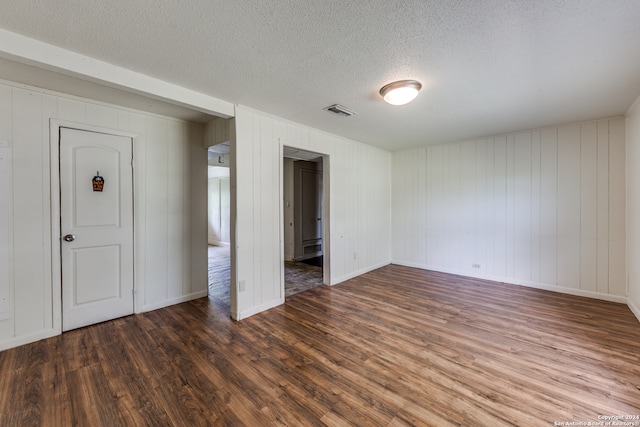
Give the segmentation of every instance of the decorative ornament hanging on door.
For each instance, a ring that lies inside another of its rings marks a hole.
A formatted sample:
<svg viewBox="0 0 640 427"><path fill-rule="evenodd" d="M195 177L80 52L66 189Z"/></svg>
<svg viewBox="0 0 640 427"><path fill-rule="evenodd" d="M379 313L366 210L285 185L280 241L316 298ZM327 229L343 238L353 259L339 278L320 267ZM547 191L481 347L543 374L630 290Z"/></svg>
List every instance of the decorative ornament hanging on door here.
<svg viewBox="0 0 640 427"><path fill-rule="evenodd" d="M104 183L104 178L100 175L98 170L92 180L93 188L94 193L95 192L101 192L103 191Z"/></svg>

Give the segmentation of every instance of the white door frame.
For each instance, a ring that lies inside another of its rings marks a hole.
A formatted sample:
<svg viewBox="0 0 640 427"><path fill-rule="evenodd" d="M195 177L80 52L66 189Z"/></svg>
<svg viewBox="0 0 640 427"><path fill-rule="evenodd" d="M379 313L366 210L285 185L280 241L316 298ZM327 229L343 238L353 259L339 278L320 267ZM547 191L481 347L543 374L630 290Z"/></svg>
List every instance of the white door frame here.
<svg viewBox="0 0 640 427"><path fill-rule="evenodd" d="M143 274L136 260L141 259L139 243L145 240L140 233L145 229L138 223L142 206L140 202L141 187L143 174L134 159L140 158L140 140L139 135L134 133L73 122L50 119L50 141L51 227L52 275L53 329L58 333L62 333L62 288L61 265L62 259L60 243L61 235L60 223L61 217L60 188L60 160L59 156L60 132L60 127L71 128L84 131L103 133L131 138L133 142L133 157L134 161L133 176L133 254L134 276L133 280L134 298L134 313L140 312L141 302L144 298L142 286L139 286L138 275Z"/></svg>
<svg viewBox="0 0 640 427"><path fill-rule="evenodd" d="M284 264L285 257L284 254L284 209L283 205L284 187L284 146L318 154L323 157L322 181L323 179L323 205L322 209L323 219L323 284L328 285L333 285L331 278L331 263L330 220L330 197L331 193L330 170L330 154L311 147L303 146L292 141L279 139L279 187L278 194L279 216L280 240L280 276L281 280L280 289L282 301L284 301L285 295Z"/></svg>

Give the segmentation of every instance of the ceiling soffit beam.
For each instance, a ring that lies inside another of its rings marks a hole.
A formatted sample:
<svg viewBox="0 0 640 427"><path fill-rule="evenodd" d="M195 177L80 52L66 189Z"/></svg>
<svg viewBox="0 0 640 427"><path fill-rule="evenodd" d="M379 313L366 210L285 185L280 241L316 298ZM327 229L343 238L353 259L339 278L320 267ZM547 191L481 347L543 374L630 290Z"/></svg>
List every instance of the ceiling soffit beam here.
<svg viewBox="0 0 640 427"><path fill-rule="evenodd" d="M225 101L127 69L42 42L8 31L0 28L0 57L10 60L56 72L122 90L208 114L226 118L233 117L235 109L233 103Z"/></svg>

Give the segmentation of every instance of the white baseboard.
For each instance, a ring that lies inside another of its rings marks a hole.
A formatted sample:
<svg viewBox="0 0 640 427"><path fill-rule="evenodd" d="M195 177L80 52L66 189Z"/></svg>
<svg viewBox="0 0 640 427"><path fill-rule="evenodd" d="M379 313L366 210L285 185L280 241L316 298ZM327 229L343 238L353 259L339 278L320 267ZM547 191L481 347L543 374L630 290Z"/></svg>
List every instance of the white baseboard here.
<svg viewBox="0 0 640 427"><path fill-rule="evenodd" d="M561 293L613 302L620 303L627 303L627 298L624 296L613 295L590 291L559 286L537 282L507 278L483 274L472 274L467 271L437 267L433 266L416 263L406 262L395 260L391 262L393 264L423 269L469 277L498 282L546 290Z"/></svg>
<svg viewBox="0 0 640 427"><path fill-rule="evenodd" d="M1 341L0 342L0 351L3 351L12 348L31 343L44 339L50 338L61 334L62 330L52 329L47 329L31 334L24 335ZM150 311L195 299L208 296L208 289L206 290L200 291L169 300L166 300L156 304L145 305L138 311L135 313L140 313Z"/></svg>
<svg viewBox="0 0 640 427"><path fill-rule="evenodd" d="M36 333L21 336L2 341L0 341L0 351L3 351L12 348L31 343L44 339L50 338L61 334L63 332L61 330L51 329L46 329L48 330L39 331Z"/></svg>
<svg viewBox="0 0 640 427"><path fill-rule="evenodd" d="M151 304L142 306L136 313L141 313L155 310L188 301L208 296L208 289L204 289L206 290L199 291L171 299L162 301L158 303Z"/></svg>
<svg viewBox="0 0 640 427"><path fill-rule="evenodd" d="M273 300L259 306L253 307L247 310L243 310L238 312L231 311L231 318L237 321L247 318L251 316L283 304L284 304L284 298L280 298Z"/></svg>
<svg viewBox="0 0 640 427"><path fill-rule="evenodd" d="M336 285L343 282L361 275L385 266L389 265L391 262L386 261L381 263L372 265L354 272L335 278L332 277L331 280L330 286Z"/></svg>
<svg viewBox="0 0 640 427"><path fill-rule="evenodd" d="M627 300L627 304L630 309L638 320L639 322L640 320L640 309L632 300L628 298Z"/></svg>

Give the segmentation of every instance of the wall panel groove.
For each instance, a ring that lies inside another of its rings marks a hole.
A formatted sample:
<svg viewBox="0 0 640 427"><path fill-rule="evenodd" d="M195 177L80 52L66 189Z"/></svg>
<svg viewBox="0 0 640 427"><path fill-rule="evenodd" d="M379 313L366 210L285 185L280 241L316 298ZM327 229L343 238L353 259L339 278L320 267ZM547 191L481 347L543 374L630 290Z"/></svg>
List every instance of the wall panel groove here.
<svg viewBox="0 0 640 427"><path fill-rule="evenodd" d="M236 276L232 284L237 295L237 307L231 316L240 319L282 303L281 276L283 257L280 245L280 211L283 199L280 181L280 146L284 145L327 155L330 181L323 191L329 192L329 214L330 240L328 250L329 257L330 284L335 284L390 262L391 248L400 253L420 253L426 258L428 252L420 240L412 240L409 234L391 235L391 154L383 150L303 126L239 105L235 120L237 134L235 138L236 166ZM399 214L395 222L417 222L428 209L424 167L419 167L420 159L426 160L426 153L417 150L406 153L402 159L396 161L411 164L411 173L395 181L393 192L402 193L412 209ZM240 281L244 283L246 290L239 292ZM420 225L426 232L427 222Z"/></svg>
<svg viewBox="0 0 640 427"><path fill-rule="evenodd" d="M640 256L640 107L640 96L627 113L625 124L626 157L627 209L626 225L627 243L626 259L628 271L628 305L640 321L640 264L638 260ZM604 281L608 276L608 272L598 273L598 288L604 285ZM598 136L605 138L604 124L599 122L599 129ZM600 188L607 189L608 183L600 181ZM604 129L600 129L601 124Z"/></svg>
<svg viewBox="0 0 640 427"><path fill-rule="evenodd" d="M8 141L12 149L12 168L9 182L12 199L0 201L10 216L10 235L19 235L21 239L9 239L10 267L8 311L0 307L0 350L32 341L59 333L60 314L55 307L56 296L61 290L53 288L55 280L51 271L55 269L54 246L58 242L53 233L52 221L57 213L50 211L53 198L50 164L57 162L51 159L50 119L87 126L131 132L137 135L134 150L136 160L134 180L136 191L135 207L136 225L135 235L136 267L135 271L136 311L145 311L204 295L207 291L206 230L206 198L201 213L200 204L206 193L206 151L202 146L202 125L182 121L42 90L3 82L0 89L0 141ZM201 192L203 197L193 198L191 192ZM0 290L6 288L6 283L0 283Z"/></svg>
<svg viewBox="0 0 640 427"><path fill-rule="evenodd" d="M624 118L612 118L474 140L431 146L424 151L426 158L417 163L418 149L393 152L393 233L403 238L394 247L393 262L403 264L559 290L584 295L620 300L626 296L624 272L625 212ZM419 248L420 238L439 255L410 248ZM427 176L426 188L417 177ZM449 154L441 160L440 152Z"/></svg>

